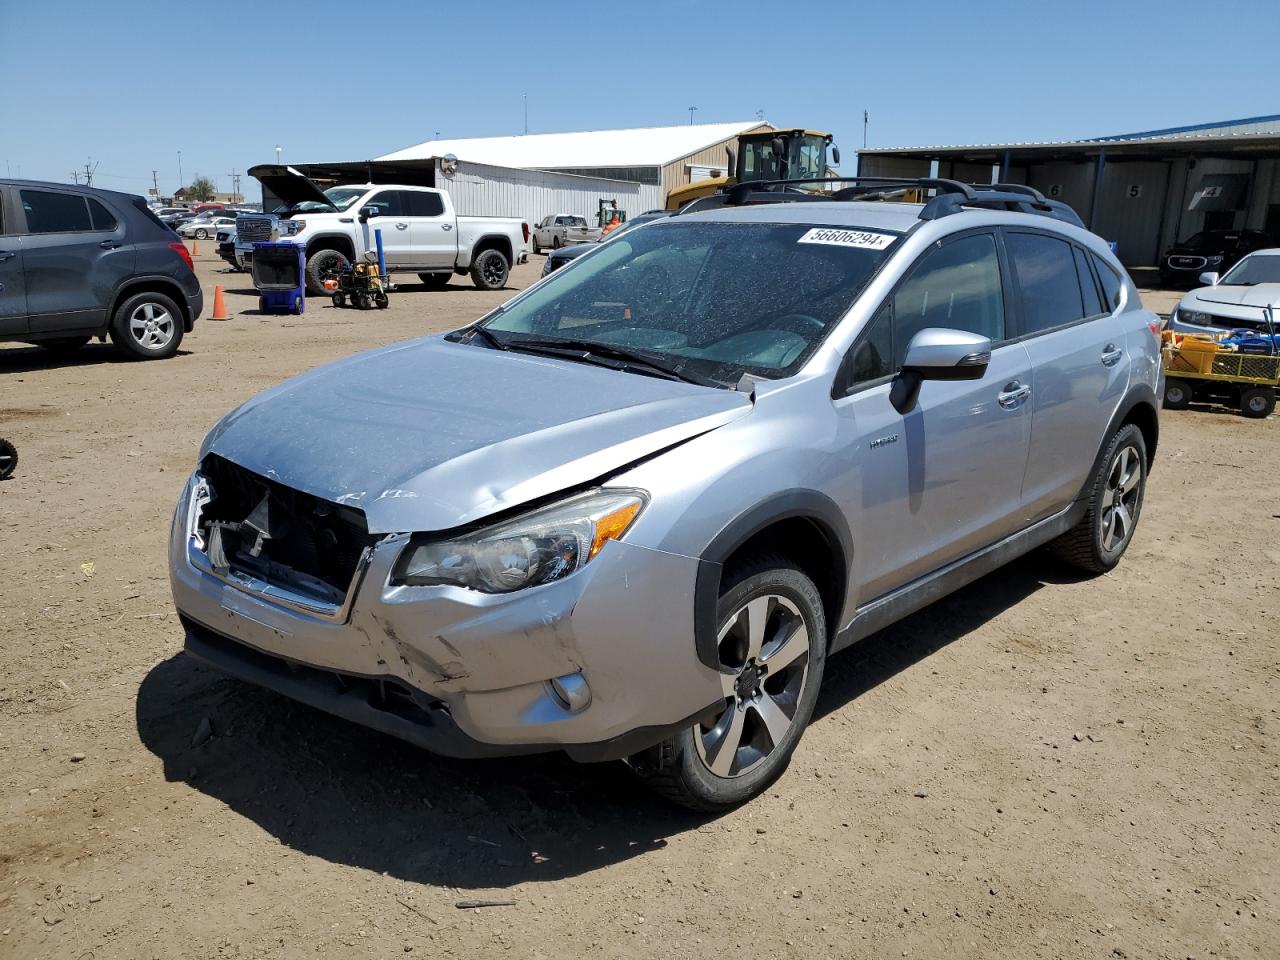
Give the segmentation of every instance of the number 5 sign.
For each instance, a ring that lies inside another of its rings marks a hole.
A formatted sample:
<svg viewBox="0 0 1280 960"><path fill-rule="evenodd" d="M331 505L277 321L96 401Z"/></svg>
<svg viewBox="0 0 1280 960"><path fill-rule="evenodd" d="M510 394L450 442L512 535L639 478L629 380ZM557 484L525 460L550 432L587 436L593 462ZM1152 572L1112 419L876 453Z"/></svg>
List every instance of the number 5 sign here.
<svg viewBox="0 0 1280 960"><path fill-rule="evenodd" d="M1126 189L1126 196L1131 199L1136 199L1141 197L1143 193L1143 186L1140 184L1129 184Z"/></svg>

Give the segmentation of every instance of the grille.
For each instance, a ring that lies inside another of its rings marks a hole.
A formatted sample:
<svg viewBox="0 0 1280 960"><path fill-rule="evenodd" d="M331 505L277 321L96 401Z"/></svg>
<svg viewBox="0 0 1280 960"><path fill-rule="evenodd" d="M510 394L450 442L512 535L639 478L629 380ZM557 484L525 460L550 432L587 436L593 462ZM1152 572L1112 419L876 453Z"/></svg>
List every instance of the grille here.
<svg viewBox="0 0 1280 960"><path fill-rule="evenodd" d="M242 217L237 219L237 233L240 240L251 242L265 242L271 240L273 229L273 218L267 217Z"/></svg>
<svg viewBox="0 0 1280 960"><path fill-rule="evenodd" d="M363 512L292 489L211 453L201 467L214 495L199 520L200 531L207 544L214 525L220 527L220 538L228 565L272 584L308 593L329 603L342 603L350 586L362 554L377 538L369 534Z"/></svg>
<svg viewBox="0 0 1280 960"><path fill-rule="evenodd" d="M1173 256L1169 258L1170 266L1179 269L1200 269L1206 265L1206 258L1199 256Z"/></svg>

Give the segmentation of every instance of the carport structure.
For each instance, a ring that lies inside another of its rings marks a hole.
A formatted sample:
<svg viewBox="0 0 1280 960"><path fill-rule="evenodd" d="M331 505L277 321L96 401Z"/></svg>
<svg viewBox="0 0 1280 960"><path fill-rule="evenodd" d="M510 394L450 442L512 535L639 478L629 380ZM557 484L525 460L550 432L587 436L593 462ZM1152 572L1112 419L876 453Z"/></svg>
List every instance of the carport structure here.
<svg viewBox="0 0 1280 960"><path fill-rule="evenodd" d="M1117 243L1120 259L1129 266L1153 265L1165 247L1202 229L1257 229L1270 234L1280 245L1280 114L1073 141L863 149L858 158L859 176L938 176L973 182L1025 183L1070 204L1095 233Z"/></svg>

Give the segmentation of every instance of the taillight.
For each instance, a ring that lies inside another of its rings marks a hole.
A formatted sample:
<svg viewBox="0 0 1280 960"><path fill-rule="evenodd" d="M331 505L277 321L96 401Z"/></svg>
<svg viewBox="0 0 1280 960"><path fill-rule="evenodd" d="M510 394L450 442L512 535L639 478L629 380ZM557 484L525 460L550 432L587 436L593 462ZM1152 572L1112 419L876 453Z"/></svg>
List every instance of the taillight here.
<svg viewBox="0 0 1280 960"><path fill-rule="evenodd" d="M184 243L178 242L171 242L167 245L178 254L192 272L194 272L194 264L190 253Z"/></svg>
<svg viewBox="0 0 1280 960"><path fill-rule="evenodd" d="M530 236L530 228L528 222L522 222L522 227L523 239L525 243L528 243Z"/></svg>

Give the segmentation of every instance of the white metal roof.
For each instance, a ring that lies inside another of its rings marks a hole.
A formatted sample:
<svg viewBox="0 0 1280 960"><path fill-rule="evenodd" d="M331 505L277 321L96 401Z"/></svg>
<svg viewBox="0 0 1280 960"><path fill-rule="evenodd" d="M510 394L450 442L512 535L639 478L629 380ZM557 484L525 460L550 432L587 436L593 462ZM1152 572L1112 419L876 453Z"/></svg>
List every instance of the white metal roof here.
<svg viewBox="0 0 1280 960"><path fill-rule="evenodd" d="M462 160L515 168L583 168L661 166L749 130L768 125L761 120L728 123L680 125L674 126L429 141L376 158L381 161L422 160L451 154Z"/></svg>

